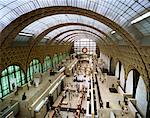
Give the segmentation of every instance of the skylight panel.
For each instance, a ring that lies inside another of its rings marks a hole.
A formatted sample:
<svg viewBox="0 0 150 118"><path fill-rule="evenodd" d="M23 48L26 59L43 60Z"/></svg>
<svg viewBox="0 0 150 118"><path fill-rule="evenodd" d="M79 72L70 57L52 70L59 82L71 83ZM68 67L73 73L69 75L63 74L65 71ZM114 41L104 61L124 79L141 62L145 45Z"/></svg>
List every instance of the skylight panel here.
<svg viewBox="0 0 150 118"><path fill-rule="evenodd" d="M0 32L1 30L2 29L6 26L4 24L0 23Z"/></svg>
<svg viewBox="0 0 150 118"><path fill-rule="evenodd" d="M70 6L74 6L82 8L90 9L91 10L96 11L101 14L104 15L109 18L113 19L116 17L112 15L113 13L111 12L117 12L114 14L117 15L116 13L118 13L123 16L124 16L124 11L126 11L129 7L133 8L137 13L141 12L146 9L143 7L149 8L150 6L150 2L147 0L138 0L138 2L135 2L135 0L100 0L102 1L98 0L0 0L0 2L2 5L0 5L0 16L5 17L3 16L7 16L8 21L10 21L6 26L13 20L20 16L21 15L36 9L50 6L63 6L68 4ZM5 5L6 6L5 8L9 9L9 8L11 9L7 11L7 10L2 11L3 5ZM132 18L133 16L138 14L134 12L135 13L132 13ZM12 12L14 13L9 14L7 13ZM129 15L131 15L131 12L129 12ZM128 19L131 18L131 17L126 18ZM76 19L76 21L80 20L78 19ZM143 5L144 7L140 6ZM67 19L66 19L67 21L69 20ZM75 19L73 20L74 22L75 20ZM58 22L60 22L59 20ZM10 11L11 10L13 11ZM9 15L11 16L8 16Z"/></svg>
<svg viewBox="0 0 150 118"><path fill-rule="evenodd" d="M0 5L0 10L4 7L1 3Z"/></svg>
<svg viewBox="0 0 150 118"><path fill-rule="evenodd" d="M5 7L1 9L0 12L0 18L4 17L7 12L7 14L12 10L6 7Z"/></svg>
<svg viewBox="0 0 150 118"><path fill-rule="evenodd" d="M13 9L17 7L25 3L26 2L25 0L24 3L23 2L23 1L19 2L18 0L17 0L13 2L11 2L11 3L7 5L7 7ZM9 1L10 0L8 0L8 1Z"/></svg>
<svg viewBox="0 0 150 118"><path fill-rule="evenodd" d="M7 26L8 23L12 21L6 17L3 17L0 21L3 25Z"/></svg>
<svg viewBox="0 0 150 118"><path fill-rule="evenodd" d="M80 4L81 8L86 8L86 2L84 0L80 0L80 1L81 6Z"/></svg>
<svg viewBox="0 0 150 118"><path fill-rule="evenodd" d="M89 6L89 9L92 10L94 9L95 3L96 2L91 2Z"/></svg>
<svg viewBox="0 0 150 118"><path fill-rule="evenodd" d="M135 0L126 0L128 1L124 3L129 7L135 3Z"/></svg>
<svg viewBox="0 0 150 118"><path fill-rule="evenodd" d="M147 0L139 0L138 2L143 6L146 6L144 5L149 4L149 1Z"/></svg>
<svg viewBox="0 0 150 118"><path fill-rule="evenodd" d="M29 2L28 4L31 10L37 9L36 8L36 7L34 3L33 2Z"/></svg>
<svg viewBox="0 0 150 118"><path fill-rule="evenodd" d="M17 1L15 0L0 0L0 3L6 6L7 5L11 3Z"/></svg>

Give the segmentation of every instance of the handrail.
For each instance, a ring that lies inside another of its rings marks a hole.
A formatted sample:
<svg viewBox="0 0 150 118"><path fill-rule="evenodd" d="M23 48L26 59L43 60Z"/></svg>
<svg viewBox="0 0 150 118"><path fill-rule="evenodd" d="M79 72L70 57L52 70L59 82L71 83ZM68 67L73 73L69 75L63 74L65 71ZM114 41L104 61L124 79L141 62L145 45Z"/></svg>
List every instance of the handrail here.
<svg viewBox="0 0 150 118"><path fill-rule="evenodd" d="M92 118L94 118L94 104L93 91L93 81L91 77L91 110Z"/></svg>
<svg viewBox="0 0 150 118"><path fill-rule="evenodd" d="M44 94L48 92L48 91L58 80L63 74L64 73L60 74L52 84L39 96L41 97L37 97L39 98L31 105L31 108L42 98Z"/></svg>

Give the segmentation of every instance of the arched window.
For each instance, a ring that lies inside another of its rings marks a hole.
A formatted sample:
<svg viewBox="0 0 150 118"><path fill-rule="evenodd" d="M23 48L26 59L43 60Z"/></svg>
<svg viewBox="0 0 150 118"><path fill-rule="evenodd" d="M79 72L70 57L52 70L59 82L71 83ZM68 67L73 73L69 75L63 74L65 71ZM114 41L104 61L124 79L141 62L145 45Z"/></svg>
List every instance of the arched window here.
<svg viewBox="0 0 150 118"><path fill-rule="evenodd" d="M30 63L28 68L27 75L27 80L29 81L33 79L33 74L36 73L42 73L42 66L39 60L37 59L33 59Z"/></svg>
<svg viewBox="0 0 150 118"><path fill-rule="evenodd" d="M19 86L21 86L26 83L25 76L23 71L19 66L15 65L12 65L8 67L2 71L0 81L1 85L0 83L0 98L4 97L5 96L11 92L11 90L15 89L14 88L14 87Z"/></svg>
<svg viewBox="0 0 150 118"><path fill-rule="evenodd" d="M69 56L69 52L66 52L66 56Z"/></svg>
<svg viewBox="0 0 150 118"><path fill-rule="evenodd" d="M56 64L60 63L59 62L59 58L57 54L55 57Z"/></svg>
<svg viewBox="0 0 150 118"><path fill-rule="evenodd" d="M63 53L60 53L58 59L59 59L59 63L62 62L63 59L62 54Z"/></svg>
<svg viewBox="0 0 150 118"><path fill-rule="evenodd" d="M63 55L63 59L67 58L66 57L66 52L64 52Z"/></svg>
<svg viewBox="0 0 150 118"><path fill-rule="evenodd" d="M50 57L48 56L46 56L44 60L43 69L44 72L48 70L48 69L52 67L52 63Z"/></svg>
<svg viewBox="0 0 150 118"><path fill-rule="evenodd" d="M57 69L57 64L59 63L58 56L55 54L53 58L53 66L54 70Z"/></svg>

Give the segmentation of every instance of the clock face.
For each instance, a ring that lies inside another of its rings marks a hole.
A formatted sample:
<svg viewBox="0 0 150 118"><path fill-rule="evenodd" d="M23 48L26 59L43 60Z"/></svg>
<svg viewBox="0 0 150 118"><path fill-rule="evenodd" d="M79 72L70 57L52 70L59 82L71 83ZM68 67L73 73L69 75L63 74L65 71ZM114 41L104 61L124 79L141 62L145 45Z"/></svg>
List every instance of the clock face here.
<svg viewBox="0 0 150 118"><path fill-rule="evenodd" d="M87 48L83 47L85 48L82 48L82 52L85 53L87 53Z"/></svg>

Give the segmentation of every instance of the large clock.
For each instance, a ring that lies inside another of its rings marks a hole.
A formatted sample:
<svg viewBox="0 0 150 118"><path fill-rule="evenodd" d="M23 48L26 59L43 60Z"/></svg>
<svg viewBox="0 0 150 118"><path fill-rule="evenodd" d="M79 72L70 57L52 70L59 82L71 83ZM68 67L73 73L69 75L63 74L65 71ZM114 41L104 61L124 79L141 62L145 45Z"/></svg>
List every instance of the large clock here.
<svg viewBox="0 0 150 118"><path fill-rule="evenodd" d="M82 47L82 52L85 53L87 53L88 50L85 46L83 49Z"/></svg>

